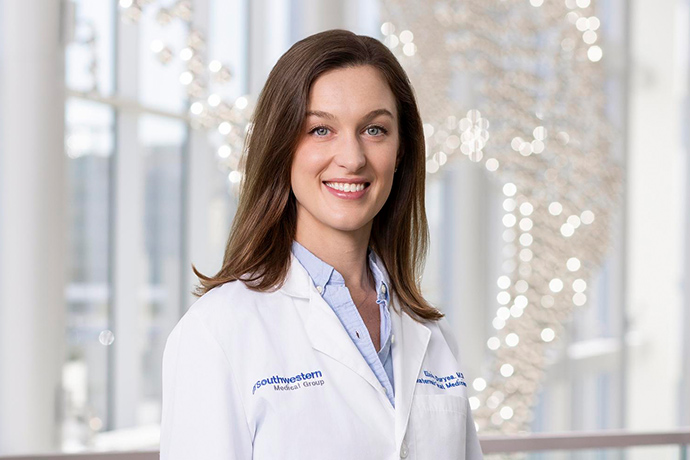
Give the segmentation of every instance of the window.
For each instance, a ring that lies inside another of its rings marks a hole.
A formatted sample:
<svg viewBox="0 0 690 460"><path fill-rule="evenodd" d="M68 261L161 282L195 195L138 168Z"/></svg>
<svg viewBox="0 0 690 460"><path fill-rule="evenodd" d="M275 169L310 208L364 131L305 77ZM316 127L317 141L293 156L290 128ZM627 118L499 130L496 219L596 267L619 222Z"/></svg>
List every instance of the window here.
<svg viewBox="0 0 690 460"><path fill-rule="evenodd" d="M170 330L194 299L191 264L208 273L218 268L235 207L226 170L220 167L216 150L222 135L192 129L187 86L180 80L189 63L178 56L190 38L190 25L173 14L174 2L155 2L144 6L136 22L129 17L125 8L111 0L75 1L75 39L66 50L66 81L69 97L66 103L65 144L69 162L69 255L69 285L66 291L67 315L67 353L63 370L63 449L70 452L89 448L110 449L157 447L160 417L162 353ZM219 60L232 72L225 78L207 80L209 91L231 101L243 94L246 86L246 5L238 0L209 0L208 10L192 12L194 28L205 33L204 60ZM160 47L170 49L171 56L161 58Z"/></svg>

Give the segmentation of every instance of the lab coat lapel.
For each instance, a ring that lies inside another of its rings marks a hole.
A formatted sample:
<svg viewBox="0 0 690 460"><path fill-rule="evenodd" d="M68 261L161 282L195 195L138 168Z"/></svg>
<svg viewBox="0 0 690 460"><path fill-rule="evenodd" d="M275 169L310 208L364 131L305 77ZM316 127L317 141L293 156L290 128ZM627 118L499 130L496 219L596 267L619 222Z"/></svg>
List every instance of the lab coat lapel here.
<svg viewBox="0 0 690 460"><path fill-rule="evenodd" d="M351 369L372 385L377 392L382 394L383 389L381 384L331 308L318 293L313 292L309 302L309 315L303 320L313 348L327 355ZM386 399L385 404L393 409Z"/></svg>
<svg viewBox="0 0 690 460"><path fill-rule="evenodd" d="M313 348L341 363L359 375L370 384L380 393L386 404L392 411L392 407L383 393L383 387L367 363L332 309L317 291L306 270L299 262L295 256L291 254L291 267L286 280L281 290L289 295L309 301L307 305L297 309L300 315L306 331Z"/></svg>
<svg viewBox="0 0 690 460"><path fill-rule="evenodd" d="M395 337L392 351L393 355L393 366L395 386L395 425L396 447L399 451L404 437L409 419L416 382L427 350L431 334L429 328L411 318L406 312L391 308L392 331Z"/></svg>

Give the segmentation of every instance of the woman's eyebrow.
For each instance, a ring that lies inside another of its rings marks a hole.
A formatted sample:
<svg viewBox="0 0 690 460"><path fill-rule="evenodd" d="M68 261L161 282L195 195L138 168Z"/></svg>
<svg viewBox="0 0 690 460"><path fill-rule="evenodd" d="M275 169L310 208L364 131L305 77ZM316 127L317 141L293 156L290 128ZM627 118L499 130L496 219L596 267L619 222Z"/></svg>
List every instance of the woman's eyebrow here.
<svg viewBox="0 0 690 460"><path fill-rule="evenodd" d="M380 115L385 115L393 119L394 118L391 112L384 108L373 110L363 117L363 119L365 122L370 120ZM334 115L324 111L314 110L310 110L306 112L306 117L310 116L314 116L331 120L337 120L337 117Z"/></svg>

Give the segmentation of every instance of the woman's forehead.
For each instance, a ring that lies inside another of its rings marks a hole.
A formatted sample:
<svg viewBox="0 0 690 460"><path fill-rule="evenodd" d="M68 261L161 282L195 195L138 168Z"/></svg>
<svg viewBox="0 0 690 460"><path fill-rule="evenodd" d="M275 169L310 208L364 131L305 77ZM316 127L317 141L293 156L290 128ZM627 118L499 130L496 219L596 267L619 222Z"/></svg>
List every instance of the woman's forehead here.
<svg viewBox="0 0 690 460"><path fill-rule="evenodd" d="M308 110L333 113L335 110L328 110L329 106L333 108L341 108L346 106L357 107L361 110L369 111L380 108L388 109L392 114L395 107L395 97L387 82L378 70L370 66L353 67L334 69L319 76L311 87L309 97Z"/></svg>

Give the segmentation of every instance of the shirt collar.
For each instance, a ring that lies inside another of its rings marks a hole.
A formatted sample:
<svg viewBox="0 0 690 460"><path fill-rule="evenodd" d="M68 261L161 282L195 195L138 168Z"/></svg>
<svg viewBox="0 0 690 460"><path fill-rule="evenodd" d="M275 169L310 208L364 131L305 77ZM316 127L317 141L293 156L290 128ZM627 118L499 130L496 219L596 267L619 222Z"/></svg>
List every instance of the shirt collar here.
<svg viewBox="0 0 690 460"><path fill-rule="evenodd" d="M299 262L307 271L316 286L339 285L344 285L344 279L340 273L331 266L320 259L295 240L293 240L292 247L292 252ZM377 261L377 257L371 248L367 248L367 256L371 270L375 280L377 295L377 300L382 300L387 301L389 298L389 287L382 270L378 265Z"/></svg>
<svg viewBox="0 0 690 460"><path fill-rule="evenodd" d="M337 273L333 267L324 262L295 240L293 240L292 247L292 251L295 256L307 271L316 286L325 286L331 278L333 271Z"/></svg>

